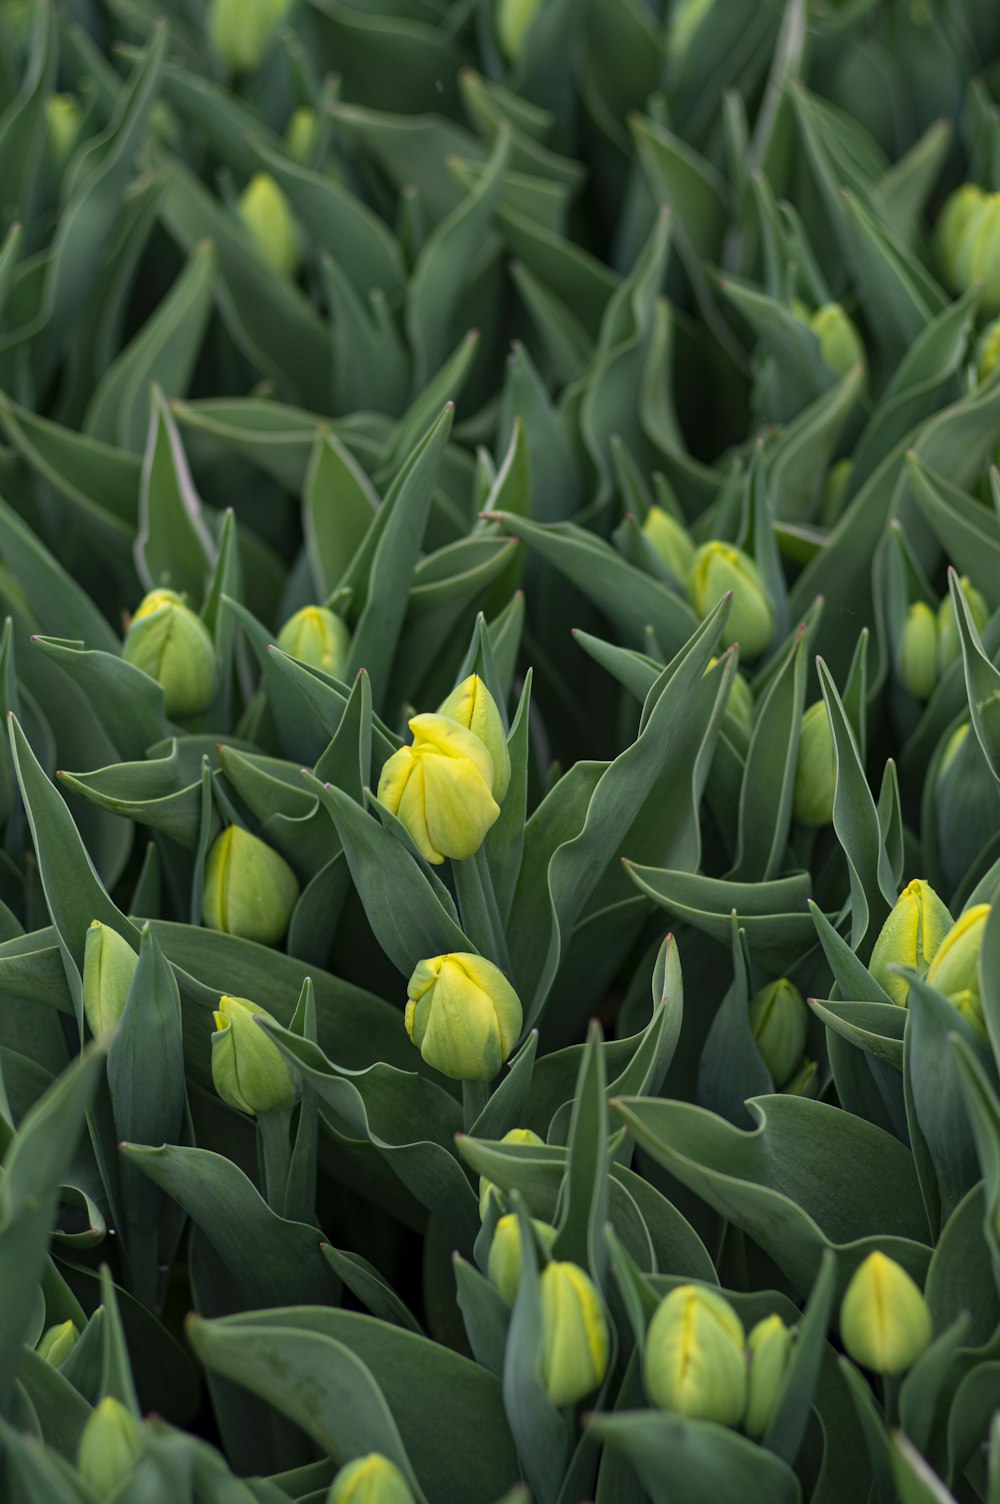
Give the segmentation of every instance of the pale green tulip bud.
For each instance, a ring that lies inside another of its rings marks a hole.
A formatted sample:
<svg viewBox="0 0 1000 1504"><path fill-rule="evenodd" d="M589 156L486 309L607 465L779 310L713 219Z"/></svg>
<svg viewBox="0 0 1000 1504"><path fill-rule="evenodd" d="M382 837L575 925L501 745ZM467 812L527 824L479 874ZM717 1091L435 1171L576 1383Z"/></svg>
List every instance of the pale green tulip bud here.
<svg viewBox="0 0 1000 1504"><path fill-rule="evenodd" d="M989 1044L982 999L979 990L967 988L949 996L949 1000L956 1010L973 1030L984 1044Z"/></svg>
<svg viewBox="0 0 1000 1504"><path fill-rule="evenodd" d="M977 282L982 284L981 305L986 312L994 312L1000 309L1000 192L986 194L970 219L960 245L956 261L956 274L960 291L971 287Z"/></svg>
<svg viewBox="0 0 1000 1504"><path fill-rule="evenodd" d="M971 729L970 721L965 721L955 728L949 737L940 761L937 772L938 782L946 778Z"/></svg>
<svg viewBox="0 0 1000 1504"><path fill-rule="evenodd" d="M921 1291L903 1268L881 1252L873 1252L856 1270L846 1290L840 1311L840 1327L843 1343L850 1357L864 1367L882 1375L897 1375L909 1369L930 1343L933 1335L930 1313Z"/></svg>
<svg viewBox="0 0 1000 1504"><path fill-rule="evenodd" d="M284 935L299 895L299 882L291 867L272 847L239 826L231 825L219 835L209 850L205 865L202 906L203 919L206 927L263 944L274 944Z"/></svg>
<svg viewBox="0 0 1000 1504"><path fill-rule="evenodd" d="M139 957L124 937L107 925L94 919L88 930L85 942L83 980L83 1006L87 1023L95 1039L103 1045L107 1045L124 1009Z"/></svg>
<svg viewBox="0 0 1000 1504"><path fill-rule="evenodd" d="M212 1036L211 1069L216 1092L227 1105L250 1115L293 1106L300 1094L300 1085L275 1043L254 1019L259 1017L272 1022L277 1022L267 1010L246 999L223 995L214 1014L215 1030Z"/></svg>
<svg viewBox="0 0 1000 1504"><path fill-rule="evenodd" d="M558 1406L572 1405L598 1387L606 1375L610 1353L609 1331L599 1292L587 1274L572 1262L551 1262L542 1272L540 1279L542 1370L543 1383L552 1402Z"/></svg>
<svg viewBox="0 0 1000 1504"><path fill-rule="evenodd" d="M208 37L213 51L224 64L235 72L249 72L257 69L263 61L277 29L289 9L289 0L210 0L207 18Z"/></svg>
<svg viewBox="0 0 1000 1504"><path fill-rule="evenodd" d="M753 725L754 707L753 693L746 678L737 670L731 676L726 712L748 731L752 730ZM706 676L721 660L713 655L705 671Z"/></svg>
<svg viewBox="0 0 1000 1504"><path fill-rule="evenodd" d="M288 154L295 161L303 163L311 158L318 131L318 122L315 110L307 106L296 108L290 118L285 132L285 143Z"/></svg>
<svg viewBox="0 0 1000 1504"><path fill-rule="evenodd" d="M48 154L55 171L61 172L76 146L82 122L82 118L79 103L74 94L59 93L46 96L45 109L48 131Z"/></svg>
<svg viewBox="0 0 1000 1504"><path fill-rule="evenodd" d="M924 978L938 948L952 925L952 917L947 907L929 884L921 879L914 879L905 888L885 921L874 946L868 970L893 1002L901 1006L907 1006L910 987L909 981L892 970L897 964L912 967Z"/></svg>
<svg viewBox="0 0 1000 1504"><path fill-rule="evenodd" d="M909 605L900 643L898 670L900 680L904 687L917 701L924 702L929 699L937 681L937 667L938 649L936 617L930 606L920 600Z"/></svg>
<svg viewBox="0 0 1000 1504"><path fill-rule="evenodd" d="M781 1089L782 1094L812 1098L818 1096L819 1084L818 1062L814 1059L804 1057L798 1069Z"/></svg>
<svg viewBox="0 0 1000 1504"><path fill-rule="evenodd" d="M302 608L286 621L277 638L277 646L291 656L312 667L321 669L335 678L342 679L347 665L351 644L351 634L344 620L328 609L315 605Z"/></svg>
<svg viewBox="0 0 1000 1504"><path fill-rule="evenodd" d="M501 803L508 789L511 775L511 765L507 740L497 705L483 680L474 673L461 682L438 708L437 714L458 723L477 736L489 752L493 766L492 794L497 803Z"/></svg>
<svg viewBox="0 0 1000 1504"><path fill-rule="evenodd" d="M926 977L928 983L954 1002L956 997L963 995L962 1011L967 1018L975 1009L982 1010L979 970L979 958L991 905L983 903L967 909L944 935L933 956Z"/></svg>
<svg viewBox="0 0 1000 1504"><path fill-rule="evenodd" d="M510 61L514 61L520 56L526 36L544 0L497 0L495 16L497 36L503 54Z"/></svg>
<svg viewBox="0 0 1000 1504"><path fill-rule="evenodd" d="M737 1314L721 1294L707 1288L688 1284L676 1287L660 1302L648 1329L644 1357L645 1387L650 1400L658 1408L727 1426L736 1426L745 1412L747 1393L747 1369L744 1347L745 1333Z"/></svg>
<svg viewBox="0 0 1000 1504"><path fill-rule="evenodd" d="M487 959L470 953L452 953L420 961L410 978L404 1020L407 1033L427 1064L454 1080L492 1080L511 1051L522 1029L522 1008L518 996L501 971Z"/></svg>
<svg viewBox="0 0 1000 1504"><path fill-rule="evenodd" d="M695 555L695 546L685 527L660 505L652 505L649 510L642 525L642 531L662 562L681 585L687 585Z"/></svg>
<svg viewBox="0 0 1000 1504"><path fill-rule="evenodd" d="M55 1367L59 1367L75 1346L80 1336L79 1329L71 1319L60 1324L49 1327L39 1341L35 1350L40 1357Z"/></svg>
<svg viewBox="0 0 1000 1504"><path fill-rule="evenodd" d="M88 1418L80 1438L77 1465L84 1482L102 1499L109 1498L130 1473L140 1450L141 1426L128 1409L114 1397L108 1396L100 1401Z"/></svg>
<svg viewBox="0 0 1000 1504"><path fill-rule="evenodd" d="M827 475L823 490L822 519L825 526L832 527L840 517L843 510L843 503L852 474L853 462L849 459L841 459L833 465Z"/></svg>
<svg viewBox="0 0 1000 1504"><path fill-rule="evenodd" d="M792 1333L777 1314L756 1323L746 1341L750 1361L747 1392L747 1403L742 1427L751 1438L758 1439L763 1436L773 1416L791 1353Z"/></svg>
<svg viewBox="0 0 1000 1504"><path fill-rule="evenodd" d="M216 656L212 638L200 618L186 605L182 596L172 590L157 589L146 595L131 620L123 647L123 659L155 679L163 688L165 713L172 717L190 717L205 709L214 694L217 676Z"/></svg>
<svg viewBox="0 0 1000 1504"><path fill-rule="evenodd" d="M980 382L985 382L1000 362L1000 317L987 325L979 339L976 350L977 372Z"/></svg>
<svg viewBox="0 0 1000 1504"><path fill-rule="evenodd" d="M943 674L950 664L961 656L961 641L953 603L949 592L941 601L937 615L938 648L937 655L937 675ZM958 582L977 630L981 631L989 619L989 609L983 596L972 584L967 576L962 576Z"/></svg>
<svg viewBox="0 0 1000 1504"><path fill-rule="evenodd" d="M327 1496L326 1504L414 1504L413 1495L403 1474L395 1464L381 1454L372 1453L353 1460L339 1470Z"/></svg>
<svg viewBox="0 0 1000 1504"><path fill-rule="evenodd" d="M821 306L809 319L810 326L819 339L823 359L826 365L839 376L845 375L856 365L866 366L865 349L857 328L839 303L828 303Z"/></svg>
<svg viewBox="0 0 1000 1504"><path fill-rule="evenodd" d="M802 717L793 794L793 813L796 821L815 828L832 823L836 786L837 770L835 746L826 703L820 700L807 707Z"/></svg>
<svg viewBox="0 0 1000 1504"><path fill-rule="evenodd" d="M956 189L947 199L937 223L935 234L937 254L947 282L954 292L962 290L959 278L959 256L970 224L981 207L986 196L977 184L967 183Z"/></svg>
<svg viewBox="0 0 1000 1504"><path fill-rule="evenodd" d="M757 565L743 550L717 540L702 545L695 554L689 581L690 598L698 616L704 620L727 592L733 592L732 607L723 632L723 646L738 643L746 659L754 659L767 648L773 639L775 627L774 615Z"/></svg>
<svg viewBox="0 0 1000 1504"><path fill-rule="evenodd" d="M414 737L413 745L401 748L384 764L378 784L378 799L402 822L420 853L432 864L441 864L445 858L464 859L475 853L501 811L492 791L495 779L493 758L480 736L442 714L422 714L408 722Z"/></svg>
<svg viewBox="0 0 1000 1504"><path fill-rule="evenodd" d="M529 1129L515 1128L508 1131L500 1141L502 1144L544 1146L544 1140L536 1133ZM481 1221L485 1219L491 1197L499 1195L497 1187L484 1176L480 1176L479 1187L479 1208Z"/></svg>
<svg viewBox="0 0 1000 1504"><path fill-rule="evenodd" d="M294 277L299 264L298 234L289 200L272 176L265 172L258 172L251 179L239 200L238 210L262 257L275 270L286 277Z"/></svg>
<svg viewBox="0 0 1000 1504"><path fill-rule="evenodd" d="M780 1088L789 1080L802 1060L808 1023L808 1011L799 991L787 978L781 978L759 991L750 1002L749 1017L751 1031L758 1049L776 1085Z"/></svg>
<svg viewBox="0 0 1000 1504"><path fill-rule="evenodd" d="M519 1218L514 1214L508 1214L498 1219L490 1247L487 1268L489 1280L508 1304L513 1305L520 1284L522 1260L522 1242ZM532 1219L532 1225L537 1236L547 1249L551 1248L557 1235L556 1229L549 1224Z"/></svg>

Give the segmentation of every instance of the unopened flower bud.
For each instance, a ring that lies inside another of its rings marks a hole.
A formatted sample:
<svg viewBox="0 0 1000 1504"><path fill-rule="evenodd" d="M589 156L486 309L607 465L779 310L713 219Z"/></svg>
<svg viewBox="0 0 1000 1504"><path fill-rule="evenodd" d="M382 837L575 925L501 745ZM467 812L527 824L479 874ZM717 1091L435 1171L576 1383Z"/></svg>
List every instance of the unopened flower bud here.
<svg viewBox="0 0 1000 1504"><path fill-rule="evenodd" d="M446 717L464 727L477 736L489 752L493 766L492 794L497 803L501 803L508 789L511 775L511 765L507 741L498 707L484 681L476 674L469 676L458 685L438 708L438 715Z"/></svg>
<svg viewBox="0 0 1000 1504"><path fill-rule="evenodd" d="M840 1330L845 1349L854 1361L878 1374L897 1375L909 1369L930 1343L933 1335L930 1313L921 1291L903 1268L880 1251L868 1256L855 1272L846 1290L840 1312Z"/></svg>
<svg viewBox="0 0 1000 1504"><path fill-rule="evenodd" d="M695 555L695 546L686 528L664 508L658 505L654 505L649 508L642 525L642 530L658 557L679 583L686 586Z"/></svg>
<svg viewBox="0 0 1000 1504"><path fill-rule="evenodd" d="M79 103L75 95L66 93L57 93L46 96L45 109L48 131L48 153L50 161L57 172L61 172L72 153L78 140L82 119Z"/></svg>
<svg viewBox="0 0 1000 1504"><path fill-rule="evenodd" d="M303 105L295 110L289 120L285 135L285 143L288 154L293 160L302 163L306 162L311 158L318 131L318 122L315 109Z"/></svg>
<svg viewBox="0 0 1000 1504"><path fill-rule="evenodd" d="M502 1144L519 1145L544 1146L544 1140L531 1129L515 1128L508 1131L500 1141ZM491 1197L498 1196L497 1187L483 1175L479 1182L479 1201L480 1219L484 1220Z"/></svg>
<svg viewBox="0 0 1000 1504"><path fill-rule="evenodd" d="M302 608L286 621L277 638L277 644L283 651L311 667L318 668L338 679L343 678L351 647L351 634L344 620L327 608L313 605Z"/></svg>
<svg viewBox="0 0 1000 1504"><path fill-rule="evenodd" d="M101 922L94 919L88 929L85 942L83 980L83 1004L86 1020L92 1034L99 1043L106 1045L123 1012L139 957L122 935Z"/></svg>
<svg viewBox="0 0 1000 1504"><path fill-rule="evenodd" d="M756 1323L747 1339L747 1349L750 1362L748 1381L746 1410L743 1419L743 1428L750 1437L758 1439L764 1435L773 1415L791 1355L792 1334L779 1315L775 1314Z"/></svg>
<svg viewBox="0 0 1000 1504"><path fill-rule="evenodd" d="M522 1008L518 996L501 971L487 959L470 953L451 953L420 961L410 978L404 1020L407 1033L428 1064L454 1080L492 1080L509 1055L522 1029Z"/></svg>
<svg viewBox="0 0 1000 1504"><path fill-rule="evenodd" d="M690 1419L708 1420L724 1426L737 1426L745 1410L747 1395L747 1373L743 1325L725 1297L705 1287L689 1284L675 1287L662 1301L652 1319L647 1334L644 1359L645 1388L651 1402L660 1409L676 1412Z"/></svg>
<svg viewBox="0 0 1000 1504"><path fill-rule="evenodd" d="M292 1106L299 1097L300 1087L283 1055L262 1027L253 1020L257 1017L276 1022L267 1010L246 999L223 995L214 1014L215 1030L212 1036L211 1068L214 1086L219 1096L229 1106L251 1115Z"/></svg>
<svg viewBox="0 0 1000 1504"><path fill-rule="evenodd" d="M849 459L841 459L833 465L827 475L824 486L822 508L822 520L825 526L833 527L842 514L844 500L852 474L853 462Z"/></svg>
<svg viewBox="0 0 1000 1504"><path fill-rule="evenodd" d="M962 290L958 274L959 253L963 245L969 225L981 207L985 197L982 189L977 184L967 183L956 189L947 199L937 223L935 236L938 259L948 284L954 292Z"/></svg>
<svg viewBox="0 0 1000 1504"><path fill-rule="evenodd" d="M823 304L809 319L810 326L819 339L823 359L826 365L839 376L846 375L855 365L866 365L865 349L857 328L838 302Z"/></svg>
<svg viewBox="0 0 1000 1504"><path fill-rule="evenodd" d="M520 56L526 36L543 1L544 0L497 0L495 17L497 36L503 54L509 61L514 61Z"/></svg>
<svg viewBox="0 0 1000 1504"><path fill-rule="evenodd" d="M917 700L923 702L930 698L937 680L937 623L931 607L924 602L918 600L909 606L900 642L898 672L903 687Z"/></svg>
<svg viewBox="0 0 1000 1504"><path fill-rule="evenodd" d="M326 1498L326 1504L414 1504L413 1495L402 1472L392 1461L378 1453L371 1453L353 1460L339 1470Z"/></svg>
<svg viewBox="0 0 1000 1504"><path fill-rule="evenodd" d="M217 838L210 849L205 863L202 908L204 922L209 928L265 944L275 943L284 935L299 895L299 882L294 872L282 856L266 843L239 826L230 825Z"/></svg>
<svg viewBox="0 0 1000 1504"><path fill-rule="evenodd" d="M217 57L234 72L249 72L257 69L265 57L276 31L288 9L289 0L210 0L207 18L207 27L210 44Z"/></svg>
<svg viewBox="0 0 1000 1504"><path fill-rule="evenodd" d="M781 978L759 991L751 1001L749 1009L750 1026L756 1045L777 1087L783 1086L790 1078L800 1063L804 1050L808 1020L808 1011L799 991L787 978Z"/></svg>
<svg viewBox="0 0 1000 1504"><path fill-rule="evenodd" d="M519 1219L515 1214L506 1214L498 1220L490 1247L487 1268L490 1281L508 1304L513 1305L520 1283L522 1259L522 1243ZM556 1229L549 1224L532 1219L532 1226L537 1236L546 1248L551 1248L556 1236Z"/></svg>
<svg viewBox="0 0 1000 1504"><path fill-rule="evenodd" d="M785 1084L781 1089L782 1094L807 1098L815 1098L818 1094L820 1082L819 1077L818 1062L814 1059L804 1056L798 1069Z"/></svg>
<svg viewBox="0 0 1000 1504"><path fill-rule="evenodd" d="M837 770L835 746L826 703L820 700L807 707L802 717L793 794L793 817L802 824L815 827L832 823L836 786Z"/></svg>
<svg viewBox="0 0 1000 1504"><path fill-rule="evenodd" d="M921 977L925 976L936 952L952 925L952 917L947 907L929 884L921 879L914 879L905 888L885 921L874 946L869 965L871 974L893 1002L901 1006L907 1006L910 982L892 969L899 964L914 968Z"/></svg>
<svg viewBox="0 0 1000 1504"><path fill-rule="evenodd" d="M101 1400L89 1416L80 1437L77 1465L84 1482L102 1499L110 1497L132 1470L140 1449L141 1425L119 1400L109 1396Z"/></svg>
<svg viewBox="0 0 1000 1504"><path fill-rule="evenodd" d="M758 657L771 643L775 628L774 614L756 563L743 550L715 539L702 545L695 554L689 580L690 599L698 616L704 620L727 592L733 592L732 607L723 631L723 646L738 644L747 660Z"/></svg>
<svg viewBox="0 0 1000 1504"><path fill-rule="evenodd" d="M378 786L378 798L402 822L421 854L431 863L440 864L447 857L463 860L476 852L501 811L492 791L496 775L492 756L479 736L450 718L439 714L422 714L408 722L414 737L413 745L401 747L383 766Z"/></svg>
<svg viewBox="0 0 1000 1504"><path fill-rule="evenodd" d="M123 655L125 661L142 670L159 683L163 690L166 715L173 717L190 717L205 709L214 694L217 674L216 656L212 639L202 621L185 603L182 596L172 590L156 589L145 597L133 616L124 642Z"/></svg>
<svg viewBox="0 0 1000 1504"><path fill-rule="evenodd" d="M981 305L985 312L996 312L1000 307L1000 191L985 195L970 217L961 239L956 259L956 278L961 291L981 283Z"/></svg>
<svg viewBox="0 0 1000 1504"><path fill-rule="evenodd" d="M298 269L299 259L298 234L289 201L271 174L260 172L255 174L239 199L238 210L264 260L275 270L284 276L293 277Z"/></svg>
<svg viewBox="0 0 1000 1504"><path fill-rule="evenodd" d="M981 994L978 989L965 988L949 996L951 1004L973 1030L984 1044L989 1043Z"/></svg>
<svg viewBox="0 0 1000 1504"><path fill-rule="evenodd" d="M737 670L731 675L726 710L746 731L751 731L753 726L754 706L753 693L744 675ZM718 657L712 656L705 671L706 675L711 672L720 661Z"/></svg>
<svg viewBox="0 0 1000 1504"><path fill-rule="evenodd" d="M964 995L962 1011L967 1015L975 1009L982 1010L979 970L979 961L985 929L991 906L985 903L976 905L966 910L944 935L933 956L926 977L928 983L953 1001L958 995Z"/></svg>
<svg viewBox="0 0 1000 1504"><path fill-rule="evenodd" d="M540 1277L542 1368L543 1383L550 1398L556 1406L572 1405L598 1387L606 1375L610 1353L609 1331L600 1296L589 1276L574 1263L557 1261L547 1264Z"/></svg>
<svg viewBox="0 0 1000 1504"><path fill-rule="evenodd" d="M961 656L961 638L950 593L942 599L937 616L938 645L937 664L938 674L942 675L952 662ZM959 584L975 626L977 630L982 630L989 618L989 609L983 596L971 583L967 576L961 576Z"/></svg>
<svg viewBox="0 0 1000 1504"><path fill-rule="evenodd" d="M977 371L980 382L986 382L1000 361L1000 318L996 318L987 325L978 340L976 349Z"/></svg>
<svg viewBox="0 0 1000 1504"><path fill-rule="evenodd" d="M80 1336L79 1330L74 1322L70 1319L60 1324L49 1327L39 1341L35 1350L38 1356L57 1368L74 1348Z"/></svg>

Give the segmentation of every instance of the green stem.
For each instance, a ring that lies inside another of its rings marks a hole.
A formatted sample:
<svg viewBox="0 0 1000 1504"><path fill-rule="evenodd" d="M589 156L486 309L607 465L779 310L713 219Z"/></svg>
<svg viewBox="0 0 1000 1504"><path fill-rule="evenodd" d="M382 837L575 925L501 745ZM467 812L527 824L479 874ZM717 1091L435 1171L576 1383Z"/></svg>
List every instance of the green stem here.
<svg viewBox="0 0 1000 1504"><path fill-rule="evenodd" d="M291 1154L290 1130L292 1107L284 1107L257 1114L258 1142L262 1167L265 1198L271 1209L279 1215L284 1215L284 1206L289 1173Z"/></svg>
<svg viewBox="0 0 1000 1504"><path fill-rule="evenodd" d="M490 1086L488 1082L482 1081L463 1081L462 1085L463 1101L463 1113L464 1129L466 1133L470 1132L481 1113L484 1109L490 1097Z"/></svg>
<svg viewBox="0 0 1000 1504"><path fill-rule="evenodd" d="M501 918L484 845L473 856L454 865L456 892L463 929L475 946L510 978L510 961L504 928Z"/></svg>
<svg viewBox="0 0 1000 1504"><path fill-rule="evenodd" d="M902 1382L902 1377L898 1375L894 1376L884 1375L882 1381L885 1425L887 1430L892 1430L898 1423L898 1413L899 1399Z"/></svg>

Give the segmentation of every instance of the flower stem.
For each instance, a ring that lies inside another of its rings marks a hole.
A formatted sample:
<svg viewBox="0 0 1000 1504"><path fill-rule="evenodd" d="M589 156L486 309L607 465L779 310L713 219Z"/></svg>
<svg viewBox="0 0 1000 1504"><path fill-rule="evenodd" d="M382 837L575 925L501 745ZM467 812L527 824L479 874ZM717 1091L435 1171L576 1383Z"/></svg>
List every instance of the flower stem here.
<svg viewBox="0 0 1000 1504"><path fill-rule="evenodd" d="M510 957L484 845L472 857L454 864L456 891L463 930L478 949L510 978Z"/></svg>
<svg viewBox="0 0 1000 1504"><path fill-rule="evenodd" d="M482 1081L463 1081L462 1085L463 1099L463 1113L464 1129L466 1133L470 1132L487 1103L490 1095L489 1083Z"/></svg>
<svg viewBox="0 0 1000 1504"><path fill-rule="evenodd" d="M291 1152L290 1130L292 1107L281 1107L257 1114L258 1142L265 1198L271 1209L279 1215L284 1215L284 1206L290 1166Z"/></svg>

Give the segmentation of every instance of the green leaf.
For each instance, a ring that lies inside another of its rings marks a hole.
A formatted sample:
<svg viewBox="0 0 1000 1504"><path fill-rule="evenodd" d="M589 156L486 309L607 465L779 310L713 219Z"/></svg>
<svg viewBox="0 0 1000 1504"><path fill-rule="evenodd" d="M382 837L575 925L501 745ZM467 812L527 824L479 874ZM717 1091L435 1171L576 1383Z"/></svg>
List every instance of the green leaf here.
<svg viewBox="0 0 1000 1504"><path fill-rule="evenodd" d="M218 552L204 518L200 499L195 489L176 425L158 386L153 393L139 501L139 530L135 546L137 568L146 590L163 586L189 595L193 610L199 607Z"/></svg>

